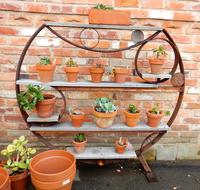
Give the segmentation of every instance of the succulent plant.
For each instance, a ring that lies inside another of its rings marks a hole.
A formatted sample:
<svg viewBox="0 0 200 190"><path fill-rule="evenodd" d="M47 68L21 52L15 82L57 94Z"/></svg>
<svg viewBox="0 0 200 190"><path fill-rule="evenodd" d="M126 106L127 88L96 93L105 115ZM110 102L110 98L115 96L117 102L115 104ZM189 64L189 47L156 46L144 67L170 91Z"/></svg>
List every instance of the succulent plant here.
<svg viewBox="0 0 200 190"><path fill-rule="evenodd" d="M98 112L106 113L110 113L116 111L117 109L116 105L114 104L112 99L110 98L104 97L100 97L102 98L97 98L96 101L95 110Z"/></svg>
<svg viewBox="0 0 200 190"><path fill-rule="evenodd" d="M66 63L66 66L69 67L77 67L77 62L76 62L71 58L69 58Z"/></svg>
<svg viewBox="0 0 200 190"><path fill-rule="evenodd" d="M50 58L46 57L42 57L40 60L39 64L42 65L47 65L51 64Z"/></svg>
<svg viewBox="0 0 200 190"><path fill-rule="evenodd" d="M128 111L131 113L137 113L138 112L138 108L133 104L129 104Z"/></svg>
<svg viewBox="0 0 200 190"><path fill-rule="evenodd" d="M161 58L159 57L167 56L167 53L164 47L160 45L159 47L153 49L153 54L156 55L156 58Z"/></svg>
<svg viewBox="0 0 200 190"><path fill-rule="evenodd" d="M74 137L74 141L77 142L83 142L87 139L86 138L84 133L78 133L80 134L76 134Z"/></svg>

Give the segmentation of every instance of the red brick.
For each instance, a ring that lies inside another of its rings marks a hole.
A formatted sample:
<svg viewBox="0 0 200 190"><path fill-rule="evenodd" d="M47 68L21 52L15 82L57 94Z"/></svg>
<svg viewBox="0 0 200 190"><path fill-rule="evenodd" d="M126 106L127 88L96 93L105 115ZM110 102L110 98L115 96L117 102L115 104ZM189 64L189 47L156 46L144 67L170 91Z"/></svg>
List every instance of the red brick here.
<svg viewBox="0 0 200 190"><path fill-rule="evenodd" d="M176 2L170 1L172 2L168 2L166 8L168 9L177 10L181 10L185 9L185 3L181 2Z"/></svg>
<svg viewBox="0 0 200 190"><path fill-rule="evenodd" d="M164 8L165 2L166 1L160 0L142 0L144 1L140 1L141 6L139 7L146 8Z"/></svg>
<svg viewBox="0 0 200 190"><path fill-rule="evenodd" d="M119 6L130 7L128 6L133 7L138 7L138 0L115 0L115 6Z"/></svg>
<svg viewBox="0 0 200 190"><path fill-rule="evenodd" d="M5 3L0 3L0 10L6 10L13 11L17 11L21 10L21 6L18 4L12 2L10 3L3 2Z"/></svg>
<svg viewBox="0 0 200 190"><path fill-rule="evenodd" d="M192 6L190 6L190 10L192 10L199 11L200 9L200 3L198 3Z"/></svg>
<svg viewBox="0 0 200 190"><path fill-rule="evenodd" d="M0 81L13 81L15 78L15 73L0 73Z"/></svg>
<svg viewBox="0 0 200 190"><path fill-rule="evenodd" d="M47 5L36 3L38 4L34 3L26 3L24 6L24 10L30 12L44 13L48 13L48 6Z"/></svg>
<svg viewBox="0 0 200 190"><path fill-rule="evenodd" d="M22 122L23 120L21 116L19 115L8 115L4 116L5 121L8 122L14 123L17 122Z"/></svg>
<svg viewBox="0 0 200 190"><path fill-rule="evenodd" d="M37 56L42 55L50 55L50 49L48 48L29 48L28 51L28 55L33 55Z"/></svg>
<svg viewBox="0 0 200 190"><path fill-rule="evenodd" d="M174 15L174 20L189 21L194 21L195 19L195 17L191 14L193 13L181 12L175 12Z"/></svg>
<svg viewBox="0 0 200 190"><path fill-rule="evenodd" d="M70 49L56 48L58 49L54 49L54 56L69 57L74 55L73 51Z"/></svg>
<svg viewBox="0 0 200 190"><path fill-rule="evenodd" d="M19 46L23 46L27 43L28 39L26 38L15 38L11 40L11 44L14 45Z"/></svg>
<svg viewBox="0 0 200 190"><path fill-rule="evenodd" d="M185 118L184 121L186 124L199 124L200 122L200 118Z"/></svg>
<svg viewBox="0 0 200 190"><path fill-rule="evenodd" d="M196 103L198 102L194 103L187 103L187 104L186 108L191 109L200 109L200 103Z"/></svg>
<svg viewBox="0 0 200 190"><path fill-rule="evenodd" d="M19 32L17 30L9 27L0 27L0 34L5 35L15 35Z"/></svg>
<svg viewBox="0 0 200 190"><path fill-rule="evenodd" d="M138 10L131 10L131 18L148 18L149 14L150 13L146 10L140 10L142 9Z"/></svg>

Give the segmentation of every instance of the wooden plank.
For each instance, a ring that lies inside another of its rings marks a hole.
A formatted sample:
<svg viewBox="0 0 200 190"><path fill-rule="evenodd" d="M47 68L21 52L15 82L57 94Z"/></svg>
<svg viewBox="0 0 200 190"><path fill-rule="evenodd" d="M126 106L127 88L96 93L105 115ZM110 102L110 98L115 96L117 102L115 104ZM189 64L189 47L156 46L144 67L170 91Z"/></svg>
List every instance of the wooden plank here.
<svg viewBox="0 0 200 190"><path fill-rule="evenodd" d="M59 114L58 113L54 113L51 117L45 118L38 117L38 115L34 113L30 115L29 115L27 119L27 122L57 122L59 119Z"/></svg>
<svg viewBox="0 0 200 190"><path fill-rule="evenodd" d="M114 146L112 147L86 147L85 151L81 153L76 153L72 147L68 147L67 150L74 154L77 159L132 159L130 158L134 159L137 158L135 151L132 149L126 150L124 154L120 154L115 152L115 148Z"/></svg>
<svg viewBox="0 0 200 190"><path fill-rule="evenodd" d="M54 131L61 132L66 132L64 131L71 132L76 132L78 131L85 132L89 131L94 132L118 132L122 131L129 132L153 132L166 131L170 129L166 124L162 123L157 127L155 128L150 127L143 122L141 122L135 127L129 127L124 123L116 123L114 124L110 127L105 129L97 127L95 124L96 123L89 122L85 122L81 127L77 128L72 126L71 123L72 122L64 122L62 123L56 124L52 126L44 127L39 126L35 125L31 126L30 129L32 131L37 131L56 132Z"/></svg>
<svg viewBox="0 0 200 190"><path fill-rule="evenodd" d="M146 73L142 73L142 77L145 78L153 78L157 79L158 78L162 79L167 78L167 79L171 78L171 75L166 73L162 74L156 74Z"/></svg>

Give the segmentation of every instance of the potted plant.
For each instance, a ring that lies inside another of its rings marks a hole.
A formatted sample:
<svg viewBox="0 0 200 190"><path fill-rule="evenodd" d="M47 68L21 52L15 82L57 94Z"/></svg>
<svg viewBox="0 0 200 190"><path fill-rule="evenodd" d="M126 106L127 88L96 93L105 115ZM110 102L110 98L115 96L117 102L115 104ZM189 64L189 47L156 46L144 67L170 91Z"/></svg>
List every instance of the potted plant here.
<svg viewBox="0 0 200 190"><path fill-rule="evenodd" d="M80 153L84 151L85 149L85 145L86 147L87 140L84 134L85 133L80 133L78 134L77 134L74 136L74 140L71 142L73 142L74 150L78 153Z"/></svg>
<svg viewBox="0 0 200 190"><path fill-rule="evenodd" d="M69 109L69 114L72 124L72 126L77 127L81 127L81 126L84 121L85 116L84 112L76 109L73 110Z"/></svg>
<svg viewBox="0 0 200 190"><path fill-rule="evenodd" d="M4 168L0 167L0 189L3 190L11 190L11 184L8 172Z"/></svg>
<svg viewBox="0 0 200 190"><path fill-rule="evenodd" d="M93 114L94 116L96 125L101 128L107 128L112 125L115 117L117 113L117 108L115 104L114 104L112 99L110 98L105 97L101 97L96 99L96 104L93 110Z"/></svg>
<svg viewBox="0 0 200 190"><path fill-rule="evenodd" d="M31 159L31 155L35 154L36 153L36 149L34 148L27 147L28 140L26 140L24 136L21 136L17 139L13 140L13 142L7 146L7 148L1 151L1 154L7 158L7 160L4 165L4 168L8 171L10 178L11 182L11 186L12 190L26 190L27 188L28 180L28 176L29 164Z"/></svg>
<svg viewBox="0 0 200 190"><path fill-rule="evenodd" d="M135 127L137 124L139 120L141 114L137 107L133 104L129 104L129 105L128 109L124 111L124 112L126 119L126 124L130 127Z"/></svg>
<svg viewBox="0 0 200 190"><path fill-rule="evenodd" d="M47 57L43 57L39 60L41 61L37 64L36 65L36 70L38 71L40 79L40 81L45 82L51 82L53 80L53 76L55 69L56 65L55 64L51 64L53 63L49 60L51 59Z"/></svg>
<svg viewBox="0 0 200 190"><path fill-rule="evenodd" d="M120 25L130 25L130 12L127 11L113 10L113 7L104 5L103 4L99 4L89 10L89 23L92 24L103 24Z"/></svg>
<svg viewBox="0 0 200 190"><path fill-rule="evenodd" d="M122 83L126 81L126 77L127 77L129 73L129 69L126 67L117 67L113 69L114 76L115 82L120 83Z"/></svg>
<svg viewBox="0 0 200 190"><path fill-rule="evenodd" d="M154 104L156 105L152 107L152 109L146 112L147 114L147 125L149 125L151 127L157 127L160 123L161 120L164 115L170 115L170 111L166 111L164 112L159 109L159 104Z"/></svg>
<svg viewBox="0 0 200 190"><path fill-rule="evenodd" d="M159 74L161 72L161 68L162 66L166 61L167 53L164 47L160 45L160 46L154 49L153 50L153 56L151 57L149 57L149 62L151 69L151 73L155 74Z"/></svg>
<svg viewBox="0 0 200 190"><path fill-rule="evenodd" d="M35 85L28 85L27 90L22 92L18 94L17 98L18 98L20 108L21 108L25 111L27 111L32 110L36 108L37 113L39 117L44 118L49 117L53 114L56 100L56 98L54 95L50 94L43 94L42 92L43 88L39 86Z"/></svg>
<svg viewBox="0 0 200 190"><path fill-rule="evenodd" d="M119 140L116 141L115 145L115 149L117 153L122 154L124 153L128 144L128 140L126 138L120 137Z"/></svg>
<svg viewBox="0 0 200 190"><path fill-rule="evenodd" d="M102 65L97 63L96 66L92 66L89 70L91 75L92 82L98 83L101 82L103 75L103 74L105 71L104 67L102 67Z"/></svg>
<svg viewBox="0 0 200 190"><path fill-rule="evenodd" d="M77 62L75 62L71 57L66 63L65 69L64 67L67 76L67 80L70 82L76 82L77 80L78 75L79 71L79 66L78 68Z"/></svg>

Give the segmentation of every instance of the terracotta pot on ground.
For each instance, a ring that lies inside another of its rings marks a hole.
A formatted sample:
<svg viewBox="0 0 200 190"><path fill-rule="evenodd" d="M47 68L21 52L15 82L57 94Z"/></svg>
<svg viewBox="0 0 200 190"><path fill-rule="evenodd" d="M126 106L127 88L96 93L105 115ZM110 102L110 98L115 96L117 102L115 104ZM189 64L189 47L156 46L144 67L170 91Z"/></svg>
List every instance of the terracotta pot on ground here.
<svg viewBox="0 0 200 190"><path fill-rule="evenodd" d="M56 97L54 95L50 94L44 94L44 100L41 101L37 103L36 108L37 113L39 117L44 118L50 117L53 114L56 100Z"/></svg>
<svg viewBox="0 0 200 190"><path fill-rule="evenodd" d="M147 125L149 125L151 127L157 127L160 123L161 120L164 115L163 112L160 112L160 114L153 114L148 111L147 114L147 120L148 118Z"/></svg>
<svg viewBox="0 0 200 190"><path fill-rule="evenodd" d="M11 190L11 184L8 172L4 169L5 168L0 167L0 190Z"/></svg>
<svg viewBox="0 0 200 190"><path fill-rule="evenodd" d="M73 141L74 150L78 153L84 152L87 141L88 140L86 140L82 142L77 142L73 140L72 143Z"/></svg>
<svg viewBox="0 0 200 190"><path fill-rule="evenodd" d="M36 189L37 190L71 190L71 188L76 172L76 159L73 154L63 150L50 150L41 153L32 158L30 165L31 180Z"/></svg>
<svg viewBox="0 0 200 190"><path fill-rule="evenodd" d="M28 184L28 171L25 170L23 173L11 176L10 175L11 183L11 190L27 190Z"/></svg>
<svg viewBox="0 0 200 190"><path fill-rule="evenodd" d="M111 113L106 113L98 112L93 109L93 113L95 120L96 125L101 128L106 128L110 127L113 123L115 117L117 113L117 110Z"/></svg>
<svg viewBox="0 0 200 190"><path fill-rule="evenodd" d="M140 115L141 115L140 111L137 113L131 113L127 110L125 110L124 113L126 118L126 122L127 126L131 127L135 127L139 121L140 119Z"/></svg>
<svg viewBox="0 0 200 190"><path fill-rule="evenodd" d="M79 67L65 67L64 70L65 68L65 72L67 76L66 80L67 78L68 82L77 82L78 75L79 71Z"/></svg>
<svg viewBox="0 0 200 190"><path fill-rule="evenodd" d="M114 68L114 74L115 82L120 83L122 83L126 81L126 77L127 77L129 73L129 69L125 68Z"/></svg>
<svg viewBox="0 0 200 190"><path fill-rule="evenodd" d="M115 145L115 149L117 153L122 154L125 152L127 145L128 144L120 145L118 142L120 141L116 141Z"/></svg>
<svg viewBox="0 0 200 190"><path fill-rule="evenodd" d="M84 121L85 116L84 113L82 114L78 114L80 115L74 114L70 114L71 122L72 122L72 126L77 127L81 127L81 126Z"/></svg>
<svg viewBox="0 0 200 190"><path fill-rule="evenodd" d="M89 69L90 71L92 82L98 83L101 82L103 75L103 74L105 70L103 67L93 67Z"/></svg>
<svg viewBox="0 0 200 190"><path fill-rule="evenodd" d="M126 11L112 10L106 10L90 9L89 12L89 23L92 24L103 24L120 25L130 25L130 12Z"/></svg>
<svg viewBox="0 0 200 190"><path fill-rule="evenodd" d="M162 67L166 60L167 59L162 58L164 59L149 58L149 62L151 70L151 73L154 74L160 74L161 72L161 67Z"/></svg>
<svg viewBox="0 0 200 190"><path fill-rule="evenodd" d="M45 82L51 82L53 80L53 76L55 69L56 65L55 64L47 65L43 65L37 64L36 67L37 72L38 70L40 81Z"/></svg>

